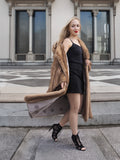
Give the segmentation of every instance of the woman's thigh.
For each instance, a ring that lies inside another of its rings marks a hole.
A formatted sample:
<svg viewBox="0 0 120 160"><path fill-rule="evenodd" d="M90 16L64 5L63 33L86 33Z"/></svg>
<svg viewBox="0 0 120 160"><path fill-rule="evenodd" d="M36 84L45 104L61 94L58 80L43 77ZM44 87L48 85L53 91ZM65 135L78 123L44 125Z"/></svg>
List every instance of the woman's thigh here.
<svg viewBox="0 0 120 160"><path fill-rule="evenodd" d="M70 110L74 110L73 111L78 113L81 105L81 97L80 93L68 93L67 95L70 106Z"/></svg>

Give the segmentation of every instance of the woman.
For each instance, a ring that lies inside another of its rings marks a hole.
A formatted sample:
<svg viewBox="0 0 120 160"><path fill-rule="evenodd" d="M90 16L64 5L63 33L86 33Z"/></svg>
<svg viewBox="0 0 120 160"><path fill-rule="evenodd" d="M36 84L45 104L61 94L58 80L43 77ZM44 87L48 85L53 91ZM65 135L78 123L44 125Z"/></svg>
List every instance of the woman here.
<svg viewBox="0 0 120 160"><path fill-rule="evenodd" d="M49 87L47 92L43 94L35 95L31 95L25 96L25 102L27 102L28 110L29 110L29 114L32 118L35 117L54 115L61 114L65 114L61 120L58 124L53 124L50 129L52 129L52 137L54 141L57 141L57 137L63 126L69 121L72 132L72 139L75 145L78 150L85 151L86 149L81 142L78 133L78 113L82 114L84 120L86 121L90 118L92 118L92 115L90 101L90 96L89 77L88 70L90 67L89 54L88 50L83 41L78 38L79 33L81 28L80 21L77 17L73 17L70 21L63 29L59 40L53 47L53 57L54 55L53 62L51 68L51 77Z"/></svg>
<svg viewBox="0 0 120 160"><path fill-rule="evenodd" d="M53 140L56 141L57 141L57 136L58 134L61 130L64 125L69 121L72 132L72 139L75 145L78 150L85 151L86 149L80 140L78 133L78 114L81 110L82 105L83 101L84 87L84 61L86 65L88 65L92 62L89 61L89 57L88 55L88 59L84 59L82 48L79 40L78 36L80 32L81 28L80 20L76 17L75 17L70 20L70 21L63 29L61 33L60 39L58 43L59 44L63 42L63 45L66 56L67 55L69 66L69 85L67 89L67 96L70 106L70 107L69 111L66 112L61 120L58 124L54 124L50 129L53 129L52 136ZM62 82L61 84L61 88L67 87L66 86L66 82Z"/></svg>

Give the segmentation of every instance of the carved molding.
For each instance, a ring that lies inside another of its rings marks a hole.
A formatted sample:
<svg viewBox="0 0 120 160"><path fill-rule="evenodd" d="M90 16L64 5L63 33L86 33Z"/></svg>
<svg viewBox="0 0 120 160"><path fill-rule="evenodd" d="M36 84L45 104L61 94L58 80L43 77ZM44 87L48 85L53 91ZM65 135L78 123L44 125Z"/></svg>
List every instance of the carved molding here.
<svg viewBox="0 0 120 160"><path fill-rule="evenodd" d="M112 3L116 3L120 1L120 0L70 0L74 3L78 2L79 4L84 3L92 4L93 3L98 3L96 4L100 3L105 4L103 3L108 3L108 4Z"/></svg>
<svg viewBox="0 0 120 160"><path fill-rule="evenodd" d="M8 3L9 9L9 16L12 16L12 8L13 6L12 2L10 2Z"/></svg>
<svg viewBox="0 0 120 160"><path fill-rule="evenodd" d="M105 4L110 6L113 7L114 17L116 14L116 5L114 5L120 1L120 0L71 0L74 4L74 16L77 16L77 11L78 7L79 7L86 4L89 6L89 3L91 5L92 4L96 5L99 4L104 5Z"/></svg>
<svg viewBox="0 0 120 160"><path fill-rule="evenodd" d="M114 6L113 9L113 16L116 16L116 6Z"/></svg>
<svg viewBox="0 0 120 160"><path fill-rule="evenodd" d="M99 12L99 10L94 10L92 11L95 18L96 16L97 18L97 16Z"/></svg>
<svg viewBox="0 0 120 160"><path fill-rule="evenodd" d="M51 15L51 10L52 2L55 0L47 0L48 13L50 17Z"/></svg>
<svg viewBox="0 0 120 160"><path fill-rule="evenodd" d="M8 2L9 8L9 16L13 15L12 14L12 7L19 5L22 6L28 6L26 5L30 6L34 6L32 5L37 6L39 5L44 7L48 7L48 13L50 17L51 15L51 9L52 3L56 0L6 0L4 1Z"/></svg>
<svg viewBox="0 0 120 160"><path fill-rule="evenodd" d="M33 16L33 12L35 12L31 9L27 10L27 12L29 16Z"/></svg>
<svg viewBox="0 0 120 160"><path fill-rule="evenodd" d="M71 0L74 4L74 16L77 16L77 10L79 6L78 2L80 1L78 0Z"/></svg>

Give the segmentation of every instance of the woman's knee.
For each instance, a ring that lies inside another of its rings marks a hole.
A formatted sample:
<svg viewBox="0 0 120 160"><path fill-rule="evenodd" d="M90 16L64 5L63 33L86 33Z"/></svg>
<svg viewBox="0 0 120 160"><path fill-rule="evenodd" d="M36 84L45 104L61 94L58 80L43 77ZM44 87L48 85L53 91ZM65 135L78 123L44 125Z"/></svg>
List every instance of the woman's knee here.
<svg viewBox="0 0 120 160"><path fill-rule="evenodd" d="M74 113L78 114L79 112L79 106L77 105L73 105L75 106L71 106L70 109L71 112Z"/></svg>

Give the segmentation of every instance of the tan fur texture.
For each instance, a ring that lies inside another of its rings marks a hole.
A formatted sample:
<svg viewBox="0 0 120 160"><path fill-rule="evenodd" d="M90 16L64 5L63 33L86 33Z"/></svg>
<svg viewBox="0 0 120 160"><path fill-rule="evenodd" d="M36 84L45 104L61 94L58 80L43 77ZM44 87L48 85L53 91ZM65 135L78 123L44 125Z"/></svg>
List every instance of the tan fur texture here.
<svg viewBox="0 0 120 160"><path fill-rule="evenodd" d="M30 117L34 117L44 116L60 114L64 114L69 108L69 103L66 97L67 88L69 84L69 66L67 60L67 56L64 50L63 44L58 44L56 43L53 47L54 59L51 68L51 78L48 90L47 91L45 94L33 95L29 95L24 98L26 99L24 99L27 104L29 112L29 114L32 116ZM84 65L84 71L85 87L85 91L82 109L80 114L82 114L84 120L86 121L90 118L92 118L91 106L90 93L89 75L88 71L91 69L91 65L89 66ZM84 60L87 59L89 59L89 52L83 41L79 39L79 42L82 48L83 52ZM62 89L61 86L62 81L67 83L66 87ZM46 100L48 100L53 99L56 98L55 101L50 102L47 104L46 105ZM30 110L31 104L33 104L32 107L32 111ZM38 108L36 106L35 108L37 102ZM30 103L30 108L29 106ZM42 107L42 112L41 110ZM34 110L34 115L33 113ZM35 114L36 112L36 116Z"/></svg>

